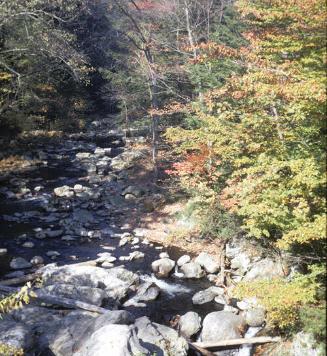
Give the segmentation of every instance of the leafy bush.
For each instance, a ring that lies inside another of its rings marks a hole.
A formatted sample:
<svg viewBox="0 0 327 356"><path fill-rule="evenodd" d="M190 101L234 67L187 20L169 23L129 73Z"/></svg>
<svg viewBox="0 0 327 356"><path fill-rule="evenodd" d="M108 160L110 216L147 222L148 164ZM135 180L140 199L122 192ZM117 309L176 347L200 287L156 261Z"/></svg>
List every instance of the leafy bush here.
<svg viewBox="0 0 327 356"><path fill-rule="evenodd" d="M296 274L291 281L280 278L275 278L271 280L262 280L250 282L249 281L243 282L237 285L233 292L235 297L241 299L255 297L258 301L267 311L268 325L284 332L295 329L301 325L301 312L303 324L303 316L309 314L303 314L303 310L315 310L314 307L317 303L318 292L322 287L320 279L325 272L324 266L312 266L308 275ZM320 331L316 331L321 334L320 326L316 326Z"/></svg>

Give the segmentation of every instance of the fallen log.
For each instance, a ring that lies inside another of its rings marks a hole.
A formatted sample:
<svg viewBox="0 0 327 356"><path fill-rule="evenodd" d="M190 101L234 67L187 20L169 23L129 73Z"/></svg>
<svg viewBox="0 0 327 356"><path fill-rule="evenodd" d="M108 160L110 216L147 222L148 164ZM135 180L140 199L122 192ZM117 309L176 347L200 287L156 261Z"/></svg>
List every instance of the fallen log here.
<svg viewBox="0 0 327 356"><path fill-rule="evenodd" d="M41 302L57 305L70 308L76 309L80 309L97 313L104 314L110 310L80 301L68 298L61 297L57 297L50 295L38 293L37 289L36 291L33 291L34 296L30 297L37 299ZM16 288L0 285L0 291L7 293L14 293L20 290Z"/></svg>
<svg viewBox="0 0 327 356"><path fill-rule="evenodd" d="M225 347L242 345L249 344L259 344L277 342L281 341L281 337L269 337L264 336L260 337L244 338L225 340L214 342L200 342L192 343L193 346L206 349L208 348L212 348Z"/></svg>
<svg viewBox="0 0 327 356"><path fill-rule="evenodd" d="M7 286L15 285L32 281L40 277L40 274L36 273L32 273L23 276L9 279L0 281L0 285Z"/></svg>

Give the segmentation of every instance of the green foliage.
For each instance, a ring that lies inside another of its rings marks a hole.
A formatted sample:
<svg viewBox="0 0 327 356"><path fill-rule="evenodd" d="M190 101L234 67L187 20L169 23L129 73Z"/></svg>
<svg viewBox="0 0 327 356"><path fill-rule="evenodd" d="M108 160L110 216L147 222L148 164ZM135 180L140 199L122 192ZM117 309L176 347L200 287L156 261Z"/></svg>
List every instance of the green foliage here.
<svg viewBox="0 0 327 356"><path fill-rule="evenodd" d="M300 316L302 312L302 322L303 320L303 310L308 310L309 307L317 311L315 308L319 291L322 287L320 279L325 275L325 266L312 266L310 271L307 275L297 274L289 281L282 278L275 278L271 280L262 280L250 282L249 281L243 282L237 285L233 292L235 297L241 299L255 297L262 306L266 309L267 313L268 322L270 326L285 332L285 331L299 327L301 321ZM311 323L307 326L310 328ZM320 328L317 324L319 330Z"/></svg>
<svg viewBox="0 0 327 356"><path fill-rule="evenodd" d="M4 298L0 300L0 318L2 314L8 313L13 310L21 308L24 304L28 304L30 301L30 297L34 297L35 295L33 291L31 289L31 283L27 283L24 287L22 287L19 291Z"/></svg>
<svg viewBox="0 0 327 356"><path fill-rule="evenodd" d="M24 356L24 352L22 349L18 349L9 345L0 343L0 355L3 356Z"/></svg>

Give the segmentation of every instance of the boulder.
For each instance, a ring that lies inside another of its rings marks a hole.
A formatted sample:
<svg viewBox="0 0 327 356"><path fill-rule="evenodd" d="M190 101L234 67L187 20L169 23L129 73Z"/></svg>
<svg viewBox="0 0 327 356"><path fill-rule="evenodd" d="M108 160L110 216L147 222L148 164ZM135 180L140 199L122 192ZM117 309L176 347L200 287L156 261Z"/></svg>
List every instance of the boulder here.
<svg viewBox="0 0 327 356"><path fill-rule="evenodd" d="M197 292L192 298L193 305L194 304L204 304L210 302L214 300L216 296L223 295L224 291L223 289L218 287L213 286L201 291Z"/></svg>
<svg viewBox="0 0 327 356"><path fill-rule="evenodd" d="M285 277L285 267L281 262L275 261L271 258L267 257L253 264L251 268L246 274L242 280L249 281L261 279L271 279L275 277Z"/></svg>
<svg viewBox="0 0 327 356"><path fill-rule="evenodd" d="M220 267L218 262L216 261L214 257L204 252L202 252L195 260L195 262L199 264L209 273L217 273Z"/></svg>
<svg viewBox="0 0 327 356"><path fill-rule="evenodd" d="M138 340L135 336L135 332L133 327L127 325L109 324L103 326L95 331L89 338L87 338L81 347L72 354L75 356L105 356L112 355L119 356L148 355L147 350L141 346Z"/></svg>
<svg viewBox="0 0 327 356"><path fill-rule="evenodd" d="M182 264L181 270L184 275L185 278L201 278L204 276L204 272L199 264L195 262L190 262L183 265Z"/></svg>
<svg viewBox="0 0 327 356"><path fill-rule="evenodd" d="M77 300L88 303L94 305L99 306L103 305L104 301L108 298L107 293L103 290L98 288L94 288L86 286L75 285L69 284L55 284L53 285L49 285L38 290L38 295L49 295Z"/></svg>
<svg viewBox="0 0 327 356"><path fill-rule="evenodd" d="M25 324L9 320L0 320L0 344L4 344L17 349L22 349L26 352L33 346L34 340L34 334L31 328L26 325Z"/></svg>
<svg viewBox="0 0 327 356"><path fill-rule="evenodd" d="M172 271L175 266L175 261L172 260L168 258L163 258L153 262L151 265L153 272L155 272L158 276L163 277L168 277L169 273Z"/></svg>
<svg viewBox="0 0 327 356"><path fill-rule="evenodd" d="M13 258L10 263L10 267L13 269L22 269L29 268L33 265L22 257L16 257L18 258Z"/></svg>
<svg viewBox="0 0 327 356"><path fill-rule="evenodd" d="M179 336L175 330L161 324L153 323L146 317L141 317L136 320L135 324L138 339L139 339L141 344L146 348L148 352L144 355L157 355L168 356L172 355L177 356L186 356L188 349L188 343L184 338Z"/></svg>
<svg viewBox="0 0 327 356"><path fill-rule="evenodd" d="M108 269L104 269L99 267L75 265L67 265L69 266L47 268L43 270L42 277L45 285L49 285L57 283L71 284L76 285L104 289L109 297L114 300L123 298L126 294L130 286L138 282L139 279L137 275L121 267L119 267Z"/></svg>
<svg viewBox="0 0 327 356"><path fill-rule="evenodd" d="M245 322L243 317L239 316L227 311L217 311L209 313L205 318L204 317L202 330L198 341L207 342L213 342L243 337L241 332L245 326Z"/></svg>
<svg viewBox="0 0 327 356"><path fill-rule="evenodd" d="M188 338L192 337L194 335L200 330L201 326L201 317L195 312L192 311L188 312L180 317L179 324L181 334L186 336Z"/></svg>

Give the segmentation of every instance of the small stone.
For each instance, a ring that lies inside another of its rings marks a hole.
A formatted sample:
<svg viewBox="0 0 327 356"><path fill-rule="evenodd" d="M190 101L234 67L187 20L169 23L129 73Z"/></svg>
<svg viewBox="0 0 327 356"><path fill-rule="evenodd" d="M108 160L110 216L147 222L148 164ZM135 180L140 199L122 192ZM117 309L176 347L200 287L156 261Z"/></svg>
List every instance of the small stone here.
<svg viewBox="0 0 327 356"><path fill-rule="evenodd" d="M35 245L33 242L29 241L25 242L22 246L22 247L29 248L33 248Z"/></svg>
<svg viewBox="0 0 327 356"><path fill-rule="evenodd" d="M191 257L188 255L184 255L180 257L177 261L177 265L180 267L187 263L191 261Z"/></svg>
<svg viewBox="0 0 327 356"><path fill-rule="evenodd" d="M13 258L10 263L10 267L13 269L23 269L28 268L32 266L30 262L21 257L16 257L18 258Z"/></svg>
<svg viewBox="0 0 327 356"><path fill-rule="evenodd" d="M217 304L226 305L227 303L225 299L222 295L219 295L215 297L214 300Z"/></svg>
<svg viewBox="0 0 327 356"><path fill-rule="evenodd" d="M181 317L179 321L180 331L182 334L189 338L196 334L199 331L201 327L201 320L200 316L195 312L192 311L188 312L182 316Z"/></svg>
<svg viewBox="0 0 327 356"><path fill-rule="evenodd" d="M75 184L77 185L74 185L73 189L75 192L76 193L80 193L84 191L84 187L80 184Z"/></svg>
<svg viewBox="0 0 327 356"><path fill-rule="evenodd" d="M136 237L131 241L131 245L132 243L134 245L139 243L140 241L140 239Z"/></svg>
<svg viewBox="0 0 327 356"><path fill-rule="evenodd" d="M106 268L110 268L114 267L114 264L107 261L103 262L101 265L101 267Z"/></svg>
<svg viewBox="0 0 327 356"><path fill-rule="evenodd" d="M75 241L76 239L69 235L66 235L62 237L61 240L64 241Z"/></svg>
<svg viewBox="0 0 327 356"><path fill-rule="evenodd" d="M51 251L47 251L46 254L47 256L52 258L53 257L55 258L61 255L58 251L50 250Z"/></svg>
<svg viewBox="0 0 327 356"><path fill-rule="evenodd" d="M248 309L245 314L245 320L248 325L252 327L258 327L262 325L265 321L265 310L262 308L250 308L252 309Z"/></svg>
<svg viewBox="0 0 327 356"><path fill-rule="evenodd" d="M44 259L40 256L34 256L30 261L31 264L34 265L44 264Z"/></svg>
<svg viewBox="0 0 327 356"><path fill-rule="evenodd" d="M169 256L167 252L163 252L159 254L159 256L161 259L165 258L169 258Z"/></svg>
<svg viewBox="0 0 327 356"><path fill-rule="evenodd" d="M7 250L6 248L0 248L0 256L2 256L6 255L8 251Z"/></svg>
<svg viewBox="0 0 327 356"><path fill-rule="evenodd" d="M133 251L135 252L130 253L129 258L130 261L138 259L140 259L144 258L145 254L143 252L137 251Z"/></svg>
<svg viewBox="0 0 327 356"><path fill-rule="evenodd" d="M163 258L153 262L151 265L153 272L157 273L159 277L168 277L169 273L172 271L175 266L175 261L172 260L168 258Z"/></svg>

